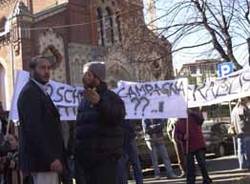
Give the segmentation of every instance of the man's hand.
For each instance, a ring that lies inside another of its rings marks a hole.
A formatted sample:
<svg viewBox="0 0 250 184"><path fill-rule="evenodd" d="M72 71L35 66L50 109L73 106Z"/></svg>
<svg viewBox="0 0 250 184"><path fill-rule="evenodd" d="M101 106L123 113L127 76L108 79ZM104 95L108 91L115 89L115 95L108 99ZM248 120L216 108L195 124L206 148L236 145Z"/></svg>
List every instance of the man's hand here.
<svg viewBox="0 0 250 184"><path fill-rule="evenodd" d="M50 169L51 171L61 173L63 170L63 166L60 160L57 159L53 161L50 165Z"/></svg>
<svg viewBox="0 0 250 184"><path fill-rule="evenodd" d="M230 125L228 129L228 134L232 136L236 136L236 130L234 125Z"/></svg>
<svg viewBox="0 0 250 184"><path fill-rule="evenodd" d="M93 89L89 88L90 89L86 89L84 92L84 94L87 99L88 100L92 103L91 104L95 105L96 104L100 101L100 95L95 91L97 90Z"/></svg>

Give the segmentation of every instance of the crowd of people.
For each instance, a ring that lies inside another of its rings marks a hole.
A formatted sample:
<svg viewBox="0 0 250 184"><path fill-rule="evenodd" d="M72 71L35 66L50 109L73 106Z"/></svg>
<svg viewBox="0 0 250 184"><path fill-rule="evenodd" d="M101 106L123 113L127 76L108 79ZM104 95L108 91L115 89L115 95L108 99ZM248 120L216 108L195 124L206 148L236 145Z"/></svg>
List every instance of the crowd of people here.
<svg viewBox="0 0 250 184"><path fill-rule="evenodd" d="M18 139L14 132L9 131L7 130L8 120L7 122L8 112L4 111L1 101L0 104L0 183L3 184L16 184L20 183L20 179L21 181L18 165Z"/></svg>
<svg viewBox="0 0 250 184"><path fill-rule="evenodd" d="M6 183L11 184L57 184L61 182L65 184L72 184L74 178L77 184L128 184L128 164L132 165L134 179L137 184L143 184L143 174L139 157L139 152L135 141L136 135L135 131L130 120L125 120L126 113L124 104L120 97L109 89L105 81L105 64L101 62L90 62L84 65L83 74L84 96L78 108L76 123L74 130L74 143L73 148L66 148L62 133L60 115L56 107L47 93L47 84L50 78L51 65L47 57L37 56L30 61L30 79L22 90L18 100L19 124L18 135L9 130L6 116L0 103L0 121L1 125L0 144L0 184ZM160 179L163 175L169 179L181 177L186 177L187 184L195 184L195 158L203 176L203 184L211 184L212 182L207 170L205 154L206 149L202 131L203 118L200 109L194 108L188 110L188 117L180 119L144 119L141 124L144 132L144 138L150 154L154 171L155 179ZM250 112L248 104L249 100L244 99L237 104L232 113L232 122L231 130L238 140L238 148L240 168L250 168ZM180 171L178 176L172 167L171 162L165 142L164 133L167 124L167 130L175 149ZM165 167L165 173L161 174L157 157L160 156Z"/></svg>

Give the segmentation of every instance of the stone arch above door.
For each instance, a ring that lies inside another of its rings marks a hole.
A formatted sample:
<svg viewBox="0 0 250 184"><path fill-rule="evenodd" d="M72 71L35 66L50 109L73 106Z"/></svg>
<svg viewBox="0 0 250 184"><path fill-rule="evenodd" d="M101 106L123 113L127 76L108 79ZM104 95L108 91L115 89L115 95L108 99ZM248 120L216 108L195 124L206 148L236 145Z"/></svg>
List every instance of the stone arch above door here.
<svg viewBox="0 0 250 184"><path fill-rule="evenodd" d="M66 82L66 72L65 68L66 66L65 61L65 57L64 50L65 52L64 46L64 42L62 37L51 29L48 30L44 32L39 35L39 53L46 56L51 59L51 61L53 64L52 79L55 80L62 82Z"/></svg>
<svg viewBox="0 0 250 184"><path fill-rule="evenodd" d="M52 45L49 45L42 53L43 56L47 57L50 61L53 69L55 69L59 67L62 61L62 57L58 50Z"/></svg>

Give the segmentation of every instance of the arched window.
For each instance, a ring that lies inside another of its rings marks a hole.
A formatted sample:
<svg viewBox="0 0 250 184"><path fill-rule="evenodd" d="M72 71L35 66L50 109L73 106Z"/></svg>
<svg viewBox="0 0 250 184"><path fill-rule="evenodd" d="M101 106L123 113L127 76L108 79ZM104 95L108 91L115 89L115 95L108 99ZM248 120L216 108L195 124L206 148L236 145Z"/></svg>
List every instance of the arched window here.
<svg viewBox="0 0 250 184"><path fill-rule="evenodd" d="M97 8L97 18L98 24L97 22L98 26L98 40L99 44L103 46L105 45L104 41L104 37L103 22L103 14L101 8Z"/></svg>
<svg viewBox="0 0 250 184"><path fill-rule="evenodd" d="M106 9L105 27L106 35L108 42L114 43L114 31L113 18L113 14L110 8L108 6Z"/></svg>
<svg viewBox="0 0 250 184"><path fill-rule="evenodd" d="M116 19L117 29L119 42L120 41L121 43L122 39L121 26L120 16L118 12L117 14Z"/></svg>

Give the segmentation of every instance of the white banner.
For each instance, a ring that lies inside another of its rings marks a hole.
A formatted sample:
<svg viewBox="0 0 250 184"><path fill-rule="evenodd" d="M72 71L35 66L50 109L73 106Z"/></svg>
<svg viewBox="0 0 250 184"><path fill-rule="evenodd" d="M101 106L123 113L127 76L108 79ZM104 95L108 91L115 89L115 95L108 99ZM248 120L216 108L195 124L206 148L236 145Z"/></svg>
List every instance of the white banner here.
<svg viewBox="0 0 250 184"><path fill-rule="evenodd" d="M63 83L57 82L51 80L48 85L48 89L47 91L52 100L56 105L57 106L71 107L78 106L80 100L83 92L83 87L77 87L69 85Z"/></svg>
<svg viewBox="0 0 250 184"><path fill-rule="evenodd" d="M55 105L58 107L60 114L61 120L75 120L76 118L77 108L82 95L83 89L82 87L76 87L72 86L62 83L54 81L50 81L48 85L48 89L47 91ZM29 79L29 73L24 71L18 71L17 74L14 93L12 100L12 104L9 118L14 121L18 121L19 117L18 119L17 103L19 95L22 89Z"/></svg>
<svg viewBox="0 0 250 184"><path fill-rule="evenodd" d="M231 101L240 98L248 96L250 96L250 68L242 70L233 73L225 77L216 79L216 80L202 85L200 86L195 86L189 85L188 90L188 107L193 107L206 106L214 104L221 103L227 101Z"/></svg>
<svg viewBox="0 0 250 184"><path fill-rule="evenodd" d="M28 72L22 71L18 71L16 77L15 83L13 96L12 99L11 107L9 115L9 119L15 121L17 121L19 119L18 116L17 103L19 95L21 91L29 79L30 76Z"/></svg>
<svg viewBox="0 0 250 184"><path fill-rule="evenodd" d="M76 120L78 106L73 107L61 106L57 106L58 109L60 114L60 119L66 121Z"/></svg>
<svg viewBox="0 0 250 184"><path fill-rule="evenodd" d="M126 118L128 119L159 118L177 118L175 117L183 118L187 116L187 79L182 79L165 81L149 82L141 83L129 82L121 81L118 86L118 89L116 89L117 94L120 96L125 103L127 115Z"/></svg>
<svg viewBox="0 0 250 184"><path fill-rule="evenodd" d="M179 80L139 83L121 82L119 86L116 91L121 97L124 100L127 113L126 119L158 118L181 117L186 117L187 101L187 79L179 79ZM76 120L77 108L79 103L82 95L83 89L82 87L76 87L54 81L50 81L48 87L48 93L51 97L53 101L58 108L61 116L61 120ZM23 71L19 71L17 75L16 83L15 88L10 115L10 119L16 121L18 120L17 103L18 97L24 85L28 82L29 78L29 73Z"/></svg>
<svg viewBox="0 0 250 184"><path fill-rule="evenodd" d="M187 85L187 79L181 79L169 81L163 81L139 83L121 81L115 91L124 100L128 119L155 118L182 117L186 116L187 100L189 109L192 107L206 106L236 99L243 97L250 96L250 69L245 69L233 73L226 77L217 79L217 80L198 86ZM61 115L61 120L75 120L77 112L77 107L83 91L82 87L76 87L54 81L50 81L49 85L48 92L55 104L58 108ZM29 79L29 73L20 70L17 74L14 95L12 101L12 105L10 113L10 120L18 120L17 105L18 97L23 87ZM186 99L188 95L188 100Z"/></svg>

